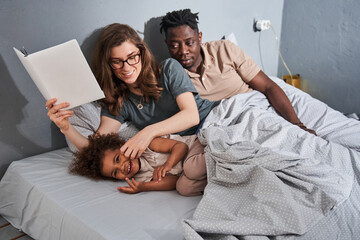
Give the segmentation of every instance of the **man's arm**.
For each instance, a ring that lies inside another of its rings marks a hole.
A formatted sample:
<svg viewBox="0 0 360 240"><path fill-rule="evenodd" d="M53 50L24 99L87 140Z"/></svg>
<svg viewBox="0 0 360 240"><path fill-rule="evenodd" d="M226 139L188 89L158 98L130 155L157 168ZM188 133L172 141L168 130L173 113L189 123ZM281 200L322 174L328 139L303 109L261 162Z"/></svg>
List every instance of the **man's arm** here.
<svg viewBox="0 0 360 240"><path fill-rule="evenodd" d="M270 103L281 116L288 121L299 126L301 128L311 133L316 135L316 132L314 130L308 129L306 127L299 119L290 101L287 96L281 88L274 82L264 73L261 71L248 83L250 87L263 93L268 99Z"/></svg>

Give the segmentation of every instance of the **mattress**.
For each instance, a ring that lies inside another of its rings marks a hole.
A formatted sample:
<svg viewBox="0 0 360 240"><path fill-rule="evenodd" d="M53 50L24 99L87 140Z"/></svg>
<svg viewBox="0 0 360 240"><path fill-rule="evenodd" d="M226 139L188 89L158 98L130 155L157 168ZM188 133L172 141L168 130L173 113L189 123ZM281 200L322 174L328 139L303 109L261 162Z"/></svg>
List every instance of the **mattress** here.
<svg viewBox="0 0 360 240"><path fill-rule="evenodd" d="M202 202L202 196L194 197L182 197L176 191L154 192L146 192L133 195L124 194L117 191L117 186L124 186L126 182L106 181L95 181L79 176L69 174L67 169L72 157L72 153L68 147L31 157L11 163L0 183L0 214L15 227L23 231L35 239L88 239L92 240L111 239L193 239L233 239L225 235L208 235L197 232L188 236L184 235L185 223L192 218L197 208ZM308 128L315 129L320 137L328 141L345 146L357 155L360 150L360 121L348 118L307 94L285 83L281 79L273 78L283 89L288 96L300 118ZM354 179L352 189L348 198L319 221L309 231L302 235L274 236L235 236L240 239L360 239L360 163L352 162L351 166L345 166L352 169L354 173Z"/></svg>
<svg viewBox="0 0 360 240"><path fill-rule="evenodd" d="M149 192L130 195L118 192L116 187L126 184L122 182L104 181L95 181L82 177L68 174L67 168L72 158L72 154L69 149L65 148L13 162L9 167L0 184L0 214L15 227L22 230L35 239L85 239L89 240L114 239L182 239L181 222L186 218L190 217L202 197L182 197L176 191L158 192Z"/></svg>

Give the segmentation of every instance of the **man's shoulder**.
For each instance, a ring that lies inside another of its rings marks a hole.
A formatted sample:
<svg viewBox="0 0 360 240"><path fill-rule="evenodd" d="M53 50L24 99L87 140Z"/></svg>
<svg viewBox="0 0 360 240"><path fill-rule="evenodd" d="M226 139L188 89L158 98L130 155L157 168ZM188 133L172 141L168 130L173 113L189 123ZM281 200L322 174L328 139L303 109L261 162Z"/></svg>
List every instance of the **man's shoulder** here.
<svg viewBox="0 0 360 240"><path fill-rule="evenodd" d="M234 43L229 40L216 40L212 41L209 41L202 43L202 47L209 48L213 47L214 48L218 48L230 46L235 46L233 45L237 46Z"/></svg>
<svg viewBox="0 0 360 240"><path fill-rule="evenodd" d="M204 51L211 53L216 53L227 49L231 49L238 48L238 46L228 40L217 40L213 41L203 42L202 47L203 51Z"/></svg>

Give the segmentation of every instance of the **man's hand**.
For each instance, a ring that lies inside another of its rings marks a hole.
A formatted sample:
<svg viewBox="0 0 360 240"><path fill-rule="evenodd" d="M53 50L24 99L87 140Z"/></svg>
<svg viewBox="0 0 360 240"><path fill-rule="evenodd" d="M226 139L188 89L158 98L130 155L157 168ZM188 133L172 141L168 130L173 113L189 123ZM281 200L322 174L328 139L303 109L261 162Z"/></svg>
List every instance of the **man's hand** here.
<svg viewBox="0 0 360 240"><path fill-rule="evenodd" d="M315 135L316 136L317 136L316 132L314 130L310 129L307 128L304 124L300 122L300 123L295 124L300 127L302 129L310 133Z"/></svg>

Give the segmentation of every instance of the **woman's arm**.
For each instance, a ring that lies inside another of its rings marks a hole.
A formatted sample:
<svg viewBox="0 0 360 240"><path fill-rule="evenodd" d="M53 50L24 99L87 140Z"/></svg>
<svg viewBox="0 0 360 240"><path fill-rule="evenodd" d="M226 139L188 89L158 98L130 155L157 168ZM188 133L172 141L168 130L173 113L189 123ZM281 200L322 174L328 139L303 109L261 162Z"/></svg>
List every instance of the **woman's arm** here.
<svg viewBox="0 0 360 240"><path fill-rule="evenodd" d="M69 121L68 118L73 116L73 110L62 110L70 105L66 103L55 104L58 99L54 98L46 101L46 106L48 110L48 115L51 121L53 121L59 128L62 133L73 143L75 147L79 150L88 145L88 139L79 133L72 125ZM117 132L122 124L116 120L102 116L101 121L99 128L97 132L104 134L112 132Z"/></svg>
<svg viewBox="0 0 360 240"><path fill-rule="evenodd" d="M57 100L56 98L52 98L46 102L46 107L48 110L48 115L51 121L53 121L64 135L74 144L77 149L80 149L88 144L88 140L77 131L70 123L68 118L73 116L73 111L71 110L64 110L64 108L69 107L70 104L66 102L62 103L56 104Z"/></svg>
<svg viewBox="0 0 360 240"><path fill-rule="evenodd" d="M161 181L163 177L165 177L166 173L170 171L175 165L184 159L188 151L188 145L183 142L171 139L158 137L151 141L151 142L149 146L150 149L156 152L165 153L170 153L170 155L167 160L163 165L158 167L154 169L153 176L153 181L157 182Z"/></svg>
<svg viewBox="0 0 360 240"><path fill-rule="evenodd" d="M126 142L120 149L126 157L134 158L138 158L149 145L152 140L156 137L174 133L179 132L194 126L199 123L199 114L195 99L191 92L186 92L177 96L176 101L180 111L169 118L160 122L150 125L146 127Z"/></svg>
<svg viewBox="0 0 360 240"><path fill-rule="evenodd" d="M137 182L133 177L131 180L127 178L125 179L129 186L122 187L118 187L118 190L124 193L132 194L141 192L150 191L165 191L174 190L176 187L176 183L179 177L178 176L170 175L166 175L161 182L149 181L151 182Z"/></svg>

